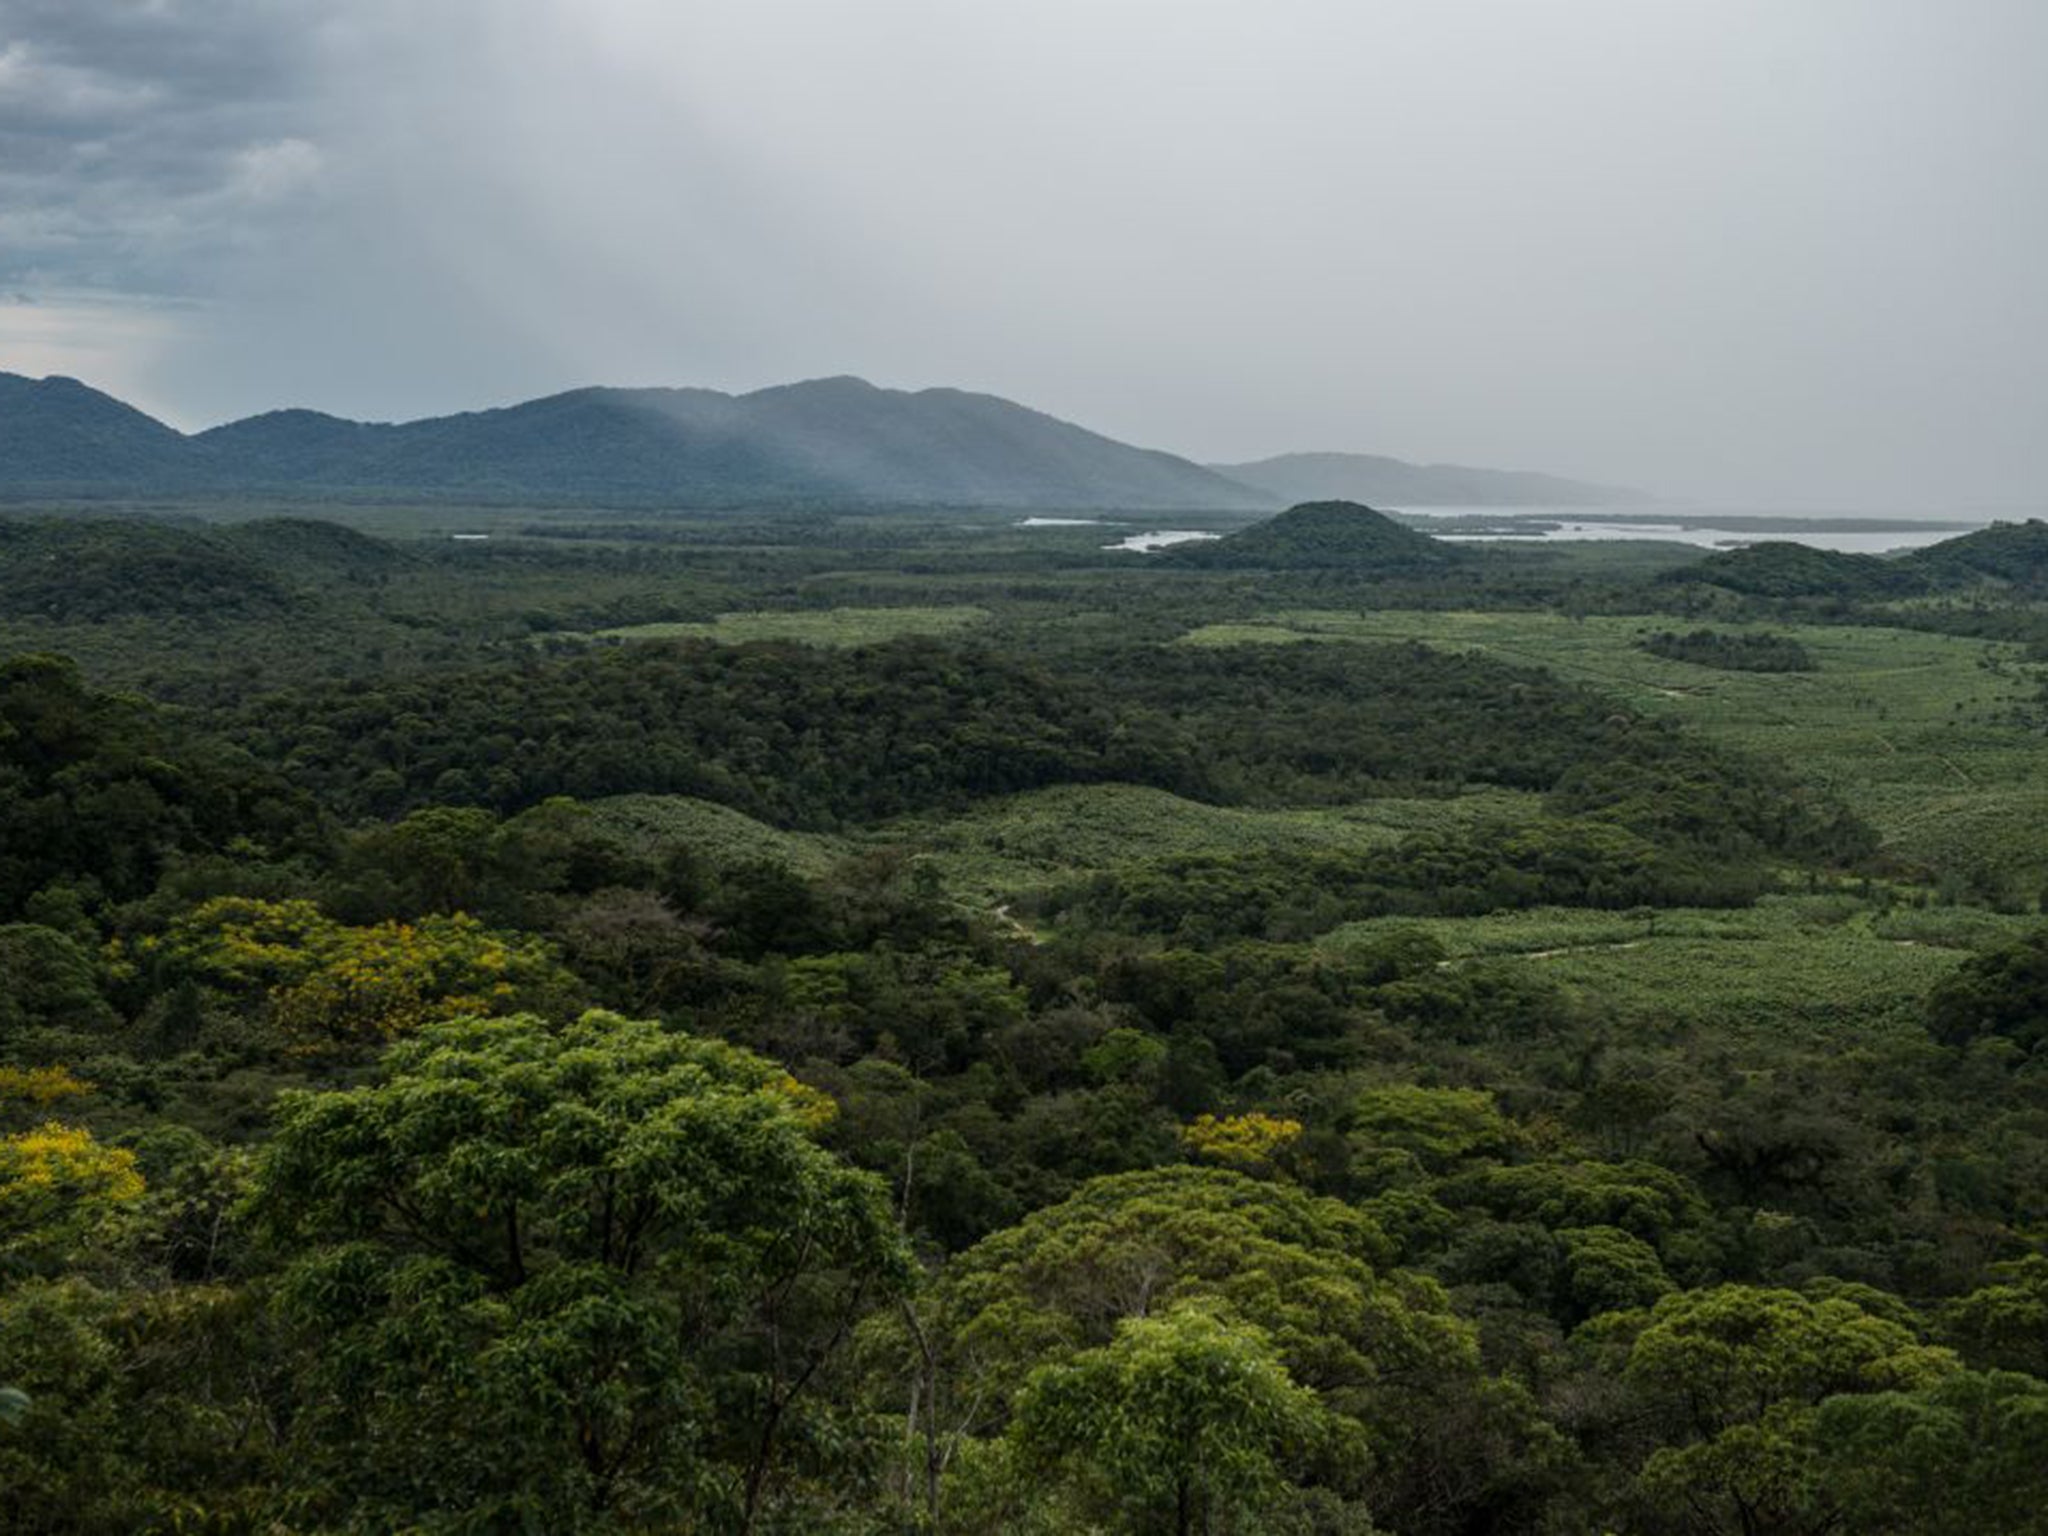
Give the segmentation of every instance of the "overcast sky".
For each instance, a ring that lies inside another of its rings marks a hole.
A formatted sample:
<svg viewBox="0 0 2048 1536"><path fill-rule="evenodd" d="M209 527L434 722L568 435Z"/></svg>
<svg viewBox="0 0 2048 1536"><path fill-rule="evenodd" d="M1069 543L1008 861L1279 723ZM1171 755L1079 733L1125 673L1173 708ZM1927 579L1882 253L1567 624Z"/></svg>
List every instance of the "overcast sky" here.
<svg viewBox="0 0 2048 1536"><path fill-rule="evenodd" d="M0 369L76 374L188 428L287 403L383 420L495 404L587 383L759 385L831 373L990 390L1134 441L1214 461L1320 448L1559 471L1749 505L2048 508L2048 0L0 0Z"/></svg>

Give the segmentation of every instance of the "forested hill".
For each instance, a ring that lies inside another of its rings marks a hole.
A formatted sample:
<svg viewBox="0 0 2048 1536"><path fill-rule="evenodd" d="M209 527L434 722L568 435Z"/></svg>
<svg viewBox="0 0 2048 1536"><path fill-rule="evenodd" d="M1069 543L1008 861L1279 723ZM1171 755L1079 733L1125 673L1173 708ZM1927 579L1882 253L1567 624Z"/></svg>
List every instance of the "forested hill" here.
<svg viewBox="0 0 2048 1536"><path fill-rule="evenodd" d="M302 410L273 411L188 437L74 380L0 375L0 493L220 493L385 494L489 500L697 505L898 503L1059 508L1250 509L1273 505L1269 498L1179 457L1128 445L994 396L949 389L889 391L850 377L816 380L734 395L699 389L581 389L503 408L396 424L366 424Z"/></svg>
<svg viewBox="0 0 2048 1536"><path fill-rule="evenodd" d="M1369 507L1346 501L1307 502L1216 541L1175 546L1164 557L1179 563L1217 568L1288 570L1337 570L1380 573L1447 568L1471 557L1466 550L1401 525Z"/></svg>
<svg viewBox="0 0 2048 1536"><path fill-rule="evenodd" d="M2048 522L2031 518L2021 523L1997 522L1985 528L1914 551L1901 559L1935 585L1969 585L1988 580L2038 592L2048 589Z"/></svg>
<svg viewBox="0 0 2048 1536"><path fill-rule="evenodd" d="M0 371L0 489L55 487L148 487L159 493L187 487L202 478L202 458L177 431L117 400L69 378L56 377L36 380Z"/></svg>
<svg viewBox="0 0 2048 1536"><path fill-rule="evenodd" d="M1489 469L1447 464L1417 464L1384 456L1335 452L1290 453L1252 462L1209 466L1219 473L1286 502L1335 499L1399 506L1606 506L1644 503L1654 499L1642 491L1526 471Z"/></svg>
<svg viewBox="0 0 2048 1536"><path fill-rule="evenodd" d="M1907 564L1873 555L1826 550L1790 541L1768 541L1716 552L1695 563L1669 571L1661 579L1668 583L1698 583L1761 598L1826 597L1846 599L1871 599L1907 595L1925 589L1919 572Z"/></svg>
<svg viewBox="0 0 2048 1536"><path fill-rule="evenodd" d="M2000 523L1893 557L1838 552L1787 541L1768 541L1717 552L1697 562L1665 573L1666 583L1701 583L1756 597L1861 600L1915 595L1991 584L2025 593L2048 590L2048 523L2033 519L2019 523Z"/></svg>
<svg viewBox="0 0 2048 1536"><path fill-rule="evenodd" d="M176 616L216 620L280 618L303 609L313 588L374 586L392 572L417 564L416 553L333 523L308 519L262 519L235 526L206 528L141 518L30 518L0 518L0 618L93 623L124 617L160 619Z"/></svg>

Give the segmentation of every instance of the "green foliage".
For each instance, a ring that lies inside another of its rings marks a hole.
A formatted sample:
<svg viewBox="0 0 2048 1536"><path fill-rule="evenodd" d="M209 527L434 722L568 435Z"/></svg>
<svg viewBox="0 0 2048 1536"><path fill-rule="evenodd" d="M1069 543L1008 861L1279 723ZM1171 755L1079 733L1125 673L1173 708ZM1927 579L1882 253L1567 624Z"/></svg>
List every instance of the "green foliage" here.
<svg viewBox="0 0 2048 1536"><path fill-rule="evenodd" d="M2038 595L2048 582L2048 525L2037 518L2018 523L1994 522L1991 526L1910 552L1903 560L1938 585L1975 585L1988 580L2020 589L2029 595Z"/></svg>
<svg viewBox="0 0 2048 1536"><path fill-rule="evenodd" d="M1675 1288L1652 1247L1637 1236L1612 1226L1561 1229L1557 1235L1564 1248L1564 1283L1571 1310L1567 1321L1575 1322L1607 1313L1651 1306Z"/></svg>
<svg viewBox="0 0 2048 1536"><path fill-rule="evenodd" d="M234 1389L265 1369L238 1337L247 1308L225 1290L199 1288L171 1295L110 1290L72 1279L30 1281L0 1292L0 1358L16 1395L16 1413L0 1420L0 1488L6 1489L8 1531L25 1536L128 1536L143 1531L259 1529L272 1447L261 1425L238 1419L247 1406Z"/></svg>
<svg viewBox="0 0 2048 1536"><path fill-rule="evenodd" d="M2025 1372L2048 1381L2048 1256L2037 1253L1993 1268L1994 1282L1948 1304L1942 1314L1943 1331L1972 1364L1994 1369Z"/></svg>
<svg viewBox="0 0 2048 1536"><path fill-rule="evenodd" d="M1491 1092L1397 1084L1370 1089L1359 1095L1352 1106L1351 1123L1354 1136L1371 1148L1391 1148L1412 1155L1428 1169L1441 1170L1474 1155L1501 1155L1516 1141L1513 1128L1499 1113Z"/></svg>
<svg viewBox="0 0 2048 1536"><path fill-rule="evenodd" d="M350 1529L487 1530L528 1522L561 1532L698 1518L745 1529L766 1509L786 1445L801 1446L802 1396L861 1306L906 1282L906 1259L875 1180L842 1167L810 1138L829 1105L768 1062L726 1046L599 1013L561 1030L531 1018L454 1021L392 1048L376 1084L347 1092L287 1096L257 1173L256 1208L291 1262L279 1299L304 1341L299 1365L310 1399L295 1433L295 1480L310 1516Z"/></svg>
<svg viewBox="0 0 2048 1536"><path fill-rule="evenodd" d="M845 1051L865 1054L887 1038L914 1069L928 1073L963 1070L988 1048L985 1043L998 1031L1023 1021L1027 1000L1006 971L938 950L911 952L880 948L865 952L807 956L791 960L781 973L782 1006L846 1037Z"/></svg>
<svg viewBox="0 0 2048 1536"><path fill-rule="evenodd" d="M1840 1396L1824 1401L1813 1417L1813 1474L1847 1529L1883 1536L1973 1536L1990 1531L2033 1536L2048 1530L2048 1458L2040 1453L2048 1435L2048 1382L2017 1374L1957 1372L1916 1390Z"/></svg>
<svg viewBox="0 0 2048 1536"><path fill-rule="evenodd" d="M2037 682L2015 646L1896 628L1909 615L1888 610L1856 626L1717 624L1723 634L1779 633L1803 646L1818 663L1827 686L1802 673L1723 673L1704 681L1696 667L1652 656L1634 646L1643 629L1639 606L1627 616L1568 617L1554 611L1478 612L1458 597L1449 611L1284 609L1262 625L1211 626L1193 631L1187 641L1207 648L1292 642L1420 642L1545 668L1648 717L1677 723L1729 750L1779 761L1806 785L1846 803L1881 834L1887 851L1912 865L1957 875L1984 868L2032 896L2048 874L2037 729L2029 720Z"/></svg>
<svg viewBox="0 0 2048 1536"><path fill-rule="evenodd" d="M1615 1227L1660 1249L1676 1233L1703 1220L1707 1208L1696 1190L1682 1176L1656 1164L1638 1160L1618 1163L1582 1162L1540 1162L1509 1166L1486 1166L1463 1172L1447 1182L1440 1197L1484 1209L1503 1219L1531 1221L1554 1230L1600 1227Z"/></svg>
<svg viewBox="0 0 2048 1536"><path fill-rule="evenodd" d="M1451 833L1480 824L1504 827L1528 821L1540 813L1540 799L1531 792L1484 789L1454 796L1391 797L1309 808L1256 808L1214 805L1138 785L1101 784L1057 787L979 804L959 815L908 819L877 828L871 836L912 845L939 870L948 888L967 900L1030 905L1045 889L1071 887L1094 876L1159 862L1214 858L1282 861L1318 854L1359 855L1387 847L1410 833Z"/></svg>
<svg viewBox="0 0 2048 1536"><path fill-rule="evenodd" d="M584 807L596 831L658 859L679 849L713 871L775 863L807 877L820 876L847 855L838 840L814 834L787 833L720 804L684 796L627 795L593 800Z"/></svg>
<svg viewBox="0 0 2048 1536"><path fill-rule="evenodd" d="M502 821L480 808L435 806L416 811L395 823L371 825L348 838L341 851L330 900L352 915L388 918L467 911L529 926L553 914L564 898L650 878L649 860L638 850L626 845L589 810L558 797Z"/></svg>
<svg viewBox="0 0 2048 1536"><path fill-rule="evenodd" d="M0 618L32 617L71 623L94 623L117 617L236 616L277 620L300 606L289 581L227 537L138 519L0 521Z"/></svg>
<svg viewBox="0 0 2048 1536"><path fill-rule="evenodd" d="M1829 1502L1816 1474L1816 1411L1824 1400L1847 1394L1921 1389L1934 1385L1957 1369L1953 1356L1921 1345L1909 1329L1870 1314L1845 1297L1817 1301L1790 1291L1725 1286L1666 1297L1655 1306L1629 1350L1624 1377L1639 1387L1666 1394L1689 1423L1694 1439L1655 1450L1643 1468L1640 1487L1650 1505L1713 1531L1793 1531L1826 1528Z"/></svg>
<svg viewBox="0 0 2048 1536"><path fill-rule="evenodd" d="M813 612L800 610L725 613L708 623L651 623L597 631L595 638L603 640L709 640L732 644L775 641L834 646L867 646L909 635L950 635L973 628L991 617L985 609L965 605L952 607L908 606L889 608L836 608Z"/></svg>
<svg viewBox="0 0 2048 1536"><path fill-rule="evenodd" d="M21 1050L34 1036L51 1031L89 1038L109 1030L117 1018L103 995L103 976L99 959L68 934L34 924L0 924L0 1039Z"/></svg>
<svg viewBox="0 0 2048 1536"><path fill-rule="evenodd" d="M1283 1533L2023 1531L2039 1527L2048 1170L2030 968L2047 865L2028 530L1901 561L1925 597L1761 596L1653 576L1679 554L1607 547L1478 551L1431 568L1224 568L1103 552L1101 528L1019 529L997 514L590 513L391 505L335 513L391 541L308 520L67 533L80 568L0 572L62 601L0 609L0 641L80 657L0 661L0 1521L32 1532L737 1529L834 1532L1198 1528ZM592 632L705 623L702 643L593 644ZM1700 666L1797 647L1819 675ZM1705 625L1714 651L1675 660L1639 642ZM587 998L660 1023L569 1021ZM243 602L216 578L259 570Z"/></svg>
<svg viewBox="0 0 2048 1536"><path fill-rule="evenodd" d="M1188 1533L1238 1528L1238 1516L1272 1506L1285 1482L1283 1464L1301 1458L1324 1426L1317 1396L1294 1383L1263 1333L1194 1306L1180 1306L1154 1316L1124 1319L1111 1343L1033 1372L1017 1396L1013 1431L1028 1464L1043 1463L1080 1484L1083 1507L1124 1514L1133 1530Z"/></svg>
<svg viewBox="0 0 2048 1536"><path fill-rule="evenodd" d="M1039 902L1045 912L1066 923L1161 935L1177 943L1208 944L1245 937L1283 941L1312 937L1348 922L1381 917L1459 916L1545 905L1582 905L1620 910L1652 905L1747 904L1766 886L1762 871L1667 854L1641 836L1602 821L1547 820L1515 828L1484 824L1449 834L1420 834L1370 853L1272 852L1162 860L1128 866L1046 894Z"/></svg>
<svg viewBox="0 0 2048 1536"><path fill-rule="evenodd" d="M1642 1030L1709 1031L1727 1037L1863 1040L1924 1031L1926 993L1966 959L1969 940L2015 932L2016 920L1979 912L1967 923L1936 913L1902 913L1879 919L1835 897L1766 896L1750 909L1641 909L1619 912L1541 908L1468 919L1386 919L1350 925L1324 936L1318 948L1339 962L1378 946L1395 933L1425 933L1443 947L1449 979L1511 965L1533 985L1547 986Z"/></svg>
<svg viewBox="0 0 2048 1536"><path fill-rule="evenodd" d="M1703 628L1684 633L1665 630L1652 633L1638 643L1647 653L1670 660L1731 671L1786 673L1818 670L1812 656L1799 642L1784 635L1764 633L1726 633Z"/></svg>
<svg viewBox="0 0 2048 1536"><path fill-rule="evenodd" d="M1450 1314L1444 1292L1423 1278L1378 1269L1392 1250L1383 1234L1354 1209L1291 1188L1216 1169L1176 1168L1095 1180L1069 1199L985 1240L948 1269L933 1299L934 1321L952 1376L949 1402L978 1402L993 1425L1005 1422L1020 1375L1033 1363L1092 1359L1088 1380L1136 1350L1164 1342L1156 1331L1143 1331L1118 1353L1127 1319L1173 1315L1180 1308L1263 1332L1279 1368L1316 1395L1326 1429L1341 1449L1304 1467L1298 1478L1344 1500L1360 1498L1399 1529L1453 1529L1460 1514L1492 1499L1510 1503L1544 1478L1556 1449L1524 1400L1482 1374L1472 1331ZM1480 1437L1471 1444L1445 1441L1452 1422Z"/></svg>
<svg viewBox="0 0 2048 1536"><path fill-rule="evenodd" d="M1937 1039L1950 1046L1961 1047L1989 1038L2007 1041L2027 1053L2038 1053L2048 1041L2048 928L2042 928L2020 939L1967 960L1934 991L1929 1001L1929 1026Z"/></svg>
<svg viewBox="0 0 2048 1536"><path fill-rule="evenodd" d="M1881 598L1925 591L1925 578L1907 562L1820 549L1809 545L1783 541L1764 541L1708 555L1696 563L1668 572L1661 579L1668 583L1695 582L1757 597L1824 597L1838 600Z"/></svg>
<svg viewBox="0 0 2048 1536"><path fill-rule="evenodd" d="M52 655L0 658L0 921L18 917L35 894L55 882L70 882L115 901L147 895L171 857L180 852L218 851L255 841L285 851L318 839L320 825L305 802L244 756L180 736L140 702L93 691L70 662Z"/></svg>
<svg viewBox="0 0 2048 1536"><path fill-rule="evenodd" d="M1119 778L1180 785L1187 778L1165 729L1147 721L1131 726L1077 685L986 652L961 655L926 641L829 652L792 644L722 646L702 642L636 646L549 663L497 668L438 684L268 700L238 734L258 751L292 759L301 780L349 811L385 814L436 802L517 810L559 794L585 799L639 793L694 795L781 824L825 828L1054 783Z"/></svg>
<svg viewBox="0 0 2048 1536"><path fill-rule="evenodd" d="M1379 574L1440 570L1470 560L1469 551L1404 526L1370 507L1347 501L1306 502L1211 543L1190 543L1170 548L1159 556L1163 561L1206 569L1338 570Z"/></svg>

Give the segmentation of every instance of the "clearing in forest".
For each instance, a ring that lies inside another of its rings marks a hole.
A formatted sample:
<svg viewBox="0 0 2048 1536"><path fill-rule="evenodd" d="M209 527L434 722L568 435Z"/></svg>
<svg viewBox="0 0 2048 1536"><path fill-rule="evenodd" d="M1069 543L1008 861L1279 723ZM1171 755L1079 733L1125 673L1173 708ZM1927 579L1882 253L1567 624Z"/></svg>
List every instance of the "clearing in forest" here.
<svg viewBox="0 0 2048 1536"><path fill-rule="evenodd" d="M1257 623L1212 625L1190 632L1183 643L1208 646L1309 641L1415 641L1550 669L1561 677L1609 692L1647 715L1673 718L1725 746L1776 757L1852 806L1880 831L1889 852L1920 867L1962 879L1986 872L2031 893L2048 874L2048 787L2041 731L2023 720L2043 682L2017 645L1892 628L1715 622L1713 628L1733 634L1777 634L1797 641L1818 665L1811 672L1740 672L1663 658L1638 648L1638 640L1675 622L1663 615L1569 617L1544 613L1296 610L1276 613Z"/></svg>

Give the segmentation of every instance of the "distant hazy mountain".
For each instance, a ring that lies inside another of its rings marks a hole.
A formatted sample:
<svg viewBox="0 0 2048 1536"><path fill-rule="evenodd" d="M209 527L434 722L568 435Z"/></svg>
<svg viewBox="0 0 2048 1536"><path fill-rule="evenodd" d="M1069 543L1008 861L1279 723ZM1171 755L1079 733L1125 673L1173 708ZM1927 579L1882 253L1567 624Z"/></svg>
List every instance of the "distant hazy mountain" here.
<svg viewBox="0 0 2048 1536"><path fill-rule="evenodd" d="M1326 500L1345 500L1387 506L1605 506L1640 504L1654 499L1634 489L1582 482L1539 473L1442 465L1419 465L1392 458L1362 454L1325 452L1288 454L1249 463L1210 465L1214 471L1287 503Z"/></svg>
<svg viewBox="0 0 2048 1536"><path fill-rule="evenodd" d="M299 409L267 413L188 437L76 381L0 375L0 491L106 494L183 492L419 495L451 498L700 505L806 502L836 504L919 503L1055 508L1254 509L1274 504L1263 495L1181 458L1127 445L996 397L948 389L889 391L849 377L810 381L736 396L698 389L582 389L505 408L392 425L358 423Z"/></svg>
<svg viewBox="0 0 2048 1536"><path fill-rule="evenodd" d="M1366 506L1346 501L1326 501L1301 504L1214 541L1176 545L1160 554L1161 561L1215 568L1283 570L1340 570L1358 572L1393 572L1443 568L1474 558L1468 550L1407 527Z"/></svg>

